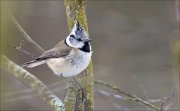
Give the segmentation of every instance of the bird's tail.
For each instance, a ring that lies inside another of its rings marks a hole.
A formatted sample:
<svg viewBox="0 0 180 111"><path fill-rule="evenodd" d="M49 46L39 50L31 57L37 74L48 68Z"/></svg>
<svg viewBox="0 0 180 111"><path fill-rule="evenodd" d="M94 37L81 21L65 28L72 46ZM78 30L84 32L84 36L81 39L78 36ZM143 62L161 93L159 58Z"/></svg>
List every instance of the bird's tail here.
<svg viewBox="0 0 180 111"><path fill-rule="evenodd" d="M22 65L22 67L32 68L43 64L45 63L45 61L33 60L34 61L27 62Z"/></svg>

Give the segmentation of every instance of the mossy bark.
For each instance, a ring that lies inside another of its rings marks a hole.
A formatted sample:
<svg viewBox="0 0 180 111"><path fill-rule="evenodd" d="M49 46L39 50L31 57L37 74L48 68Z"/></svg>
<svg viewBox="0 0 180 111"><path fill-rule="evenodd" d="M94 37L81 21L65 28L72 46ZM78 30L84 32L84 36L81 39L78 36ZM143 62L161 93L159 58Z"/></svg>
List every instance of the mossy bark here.
<svg viewBox="0 0 180 111"><path fill-rule="evenodd" d="M65 5L67 17L67 20L69 29L70 31L73 26L74 22L74 20L78 20L84 29L88 32L88 28L86 14L86 7L87 1L85 0L65 0ZM83 71L80 78L82 82L83 90L84 94L85 98L84 96L85 101L83 102L84 106L85 107L81 109L92 111L94 110L94 87L93 68L92 61L91 61L88 67L85 71ZM74 92L75 92L77 96L77 89L73 90L74 89L67 89L72 91L72 92L68 94L72 97L73 94L74 96L72 100L72 98L68 100L69 99L66 99L65 104L65 108L66 110L69 109L68 107L72 108L72 105L76 104L75 103L76 97L74 94ZM70 106L69 107L69 103L73 103L71 106ZM74 102L71 101L74 100ZM73 88L72 86L71 88ZM68 105L66 105L67 103Z"/></svg>
<svg viewBox="0 0 180 111"><path fill-rule="evenodd" d="M1 56L1 65L2 67L0 68L4 69L12 74L12 75L21 80L33 89L39 93L39 94L47 104L51 107L53 111L65 111L63 102L55 95L53 93L48 87L37 78L26 70L16 64L10 60L5 56L1 55L0 58Z"/></svg>

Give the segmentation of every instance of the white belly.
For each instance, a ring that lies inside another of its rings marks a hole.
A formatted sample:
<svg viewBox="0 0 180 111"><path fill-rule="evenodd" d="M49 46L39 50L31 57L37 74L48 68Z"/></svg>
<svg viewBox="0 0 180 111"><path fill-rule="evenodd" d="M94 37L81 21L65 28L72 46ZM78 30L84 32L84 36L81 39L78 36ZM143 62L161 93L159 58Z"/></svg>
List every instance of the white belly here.
<svg viewBox="0 0 180 111"><path fill-rule="evenodd" d="M48 60L47 62L48 66L52 69L54 73L60 76L67 77L71 77L76 75L80 73L87 68L88 65L91 59L92 52L88 53L86 53L82 51L78 51L75 55L77 56L74 56L74 54L70 54L72 55L70 56L69 57L65 59L66 58L53 58Z"/></svg>

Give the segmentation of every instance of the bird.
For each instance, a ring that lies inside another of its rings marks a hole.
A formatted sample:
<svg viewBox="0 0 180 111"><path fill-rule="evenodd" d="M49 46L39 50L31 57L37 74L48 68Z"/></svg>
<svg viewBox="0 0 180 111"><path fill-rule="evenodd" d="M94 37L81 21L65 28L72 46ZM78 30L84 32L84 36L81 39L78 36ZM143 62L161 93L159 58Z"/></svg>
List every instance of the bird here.
<svg viewBox="0 0 180 111"><path fill-rule="evenodd" d="M35 59L29 62L27 62L22 65L22 67L30 68L34 68L35 67L43 64L47 64L49 67L55 74L64 78L69 77L73 77L79 74L84 70L86 69L89 64L91 60L92 52L92 48L90 43L91 41L88 34L83 28L77 20L75 20L74 23L74 25L69 35L62 40L53 47L53 48L46 51L41 55Z"/></svg>

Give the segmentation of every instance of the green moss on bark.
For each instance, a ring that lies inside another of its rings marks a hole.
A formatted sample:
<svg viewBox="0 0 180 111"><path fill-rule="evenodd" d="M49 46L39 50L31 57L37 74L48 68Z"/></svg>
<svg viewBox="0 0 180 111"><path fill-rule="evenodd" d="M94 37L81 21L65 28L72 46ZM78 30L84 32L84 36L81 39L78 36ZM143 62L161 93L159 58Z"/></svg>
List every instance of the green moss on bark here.
<svg viewBox="0 0 180 111"><path fill-rule="evenodd" d="M87 32L88 32L88 28L86 14L86 7L87 1L85 0L65 0L65 5L67 17L67 20L69 29L70 31L73 26L74 22L74 20L78 20L83 27L86 31ZM93 68L92 61L91 61L88 67L85 71L81 72L83 73L81 77L80 76L82 83L85 95L85 100L83 104L84 104L84 110L88 110L93 111L94 109L94 87ZM69 100L72 104L71 98L71 100ZM67 101L65 104L68 103ZM73 102L74 104L75 102L75 101ZM66 104L65 107L66 109ZM77 91L76 89L75 91ZM76 98L75 96L74 98ZM73 93L72 94L73 96Z"/></svg>

